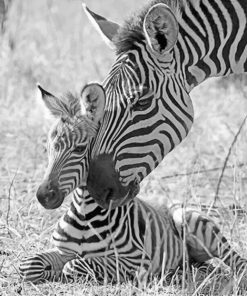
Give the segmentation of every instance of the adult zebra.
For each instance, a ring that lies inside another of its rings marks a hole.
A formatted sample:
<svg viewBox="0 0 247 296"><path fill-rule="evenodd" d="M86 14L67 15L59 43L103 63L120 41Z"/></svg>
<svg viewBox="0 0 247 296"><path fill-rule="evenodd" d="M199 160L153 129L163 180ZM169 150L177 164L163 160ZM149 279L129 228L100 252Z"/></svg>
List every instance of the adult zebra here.
<svg viewBox="0 0 247 296"><path fill-rule="evenodd" d="M140 182L160 163L164 156L168 153L186 137L192 125L193 119L193 107L189 94L192 89L209 77L227 75L231 73L244 73L247 68L247 2L243 0L156 0L150 2L146 7L128 20L121 26L102 17L85 8L88 15L110 45L116 49L117 58L103 84L106 101L100 129L91 152L91 159L87 184L90 193L102 207L109 208L109 204L114 207L128 201L138 192Z"/></svg>
<svg viewBox="0 0 247 296"><path fill-rule="evenodd" d="M90 195L85 187L90 150L88 147L97 133L99 126L97 110L89 110L87 115L83 106L89 97L85 95L81 100L69 94L60 100L44 90L39 86L44 101L49 110L58 120L49 133L48 142L49 163L46 171L45 178L38 191L38 198L45 207L54 208L63 201L63 197L76 187L70 208L59 222L53 236L55 249L23 259L20 266L20 273L23 279L28 281L37 282L44 280L59 280L62 276L71 277L78 276L89 277L101 281L107 280L109 282L115 281L120 282L135 278L144 286L150 277L172 274L185 262L189 265L193 264L205 266L204 262L214 257L220 258L224 263L228 265L241 277L245 271L247 260L243 258L233 249L212 219L192 209L187 209L177 205L171 208L157 206L155 207L136 198L121 207L110 210L102 209ZM103 91L102 87L96 84L90 85L98 94ZM62 200L54 198L58 191ZM50 188L56 184L56 193Z"/></svg>

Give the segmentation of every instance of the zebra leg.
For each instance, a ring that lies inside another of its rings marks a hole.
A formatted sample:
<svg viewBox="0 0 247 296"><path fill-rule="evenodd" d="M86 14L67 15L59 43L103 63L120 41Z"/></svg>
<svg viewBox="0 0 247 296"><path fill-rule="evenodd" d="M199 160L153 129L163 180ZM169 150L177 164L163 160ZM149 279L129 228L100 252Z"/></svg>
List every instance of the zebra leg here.
<svg viewBox="0 0 247 296"><path fill-rule="evenodd" d="M64 264L76 256L72 254L63 253L57 249L51 249L51 250L43 253L39 253L29 257L22 259L19 268L21 278L25 281L29 281L35 283L46 281L56 281L60 279L62 274L62 271Z"/></svg>
<svg viewBox="0 0 247 296"><path fill-rule="evenodd" d="M126 282L127 280L134 279L135 275L135 271L132 272L126 269L120 261L122 260L116 260L115 256L109 257L82 258L77 258L70 261L66 263L63 269L63 277L69 281L73 280L86 279L93 280L94 282L103 283L115 283Z"/></svg>
<svg viewBox="0 0 247 296"><path fill-rule="evenodd" d="M213 220L209 217L197 211L188 209L178 208L172 212L172 217L175 227L181 238L185 238L189 256L193 260L191 261L202 263L214 257L221 259L226 265L230 266L233 271L238 275L239 275L245 271L247 264L247 260L239 255L232 247L229 243L226 238L221 232L219 228Z"/></svg>
<svg viewBox="0 0 247 296"><path fill-rule="evenodd" d="M203 215L196 213L189 213L186 219L187 226L187 235L186 242L188 246L189 250L189 254L192 258L198 262L204 262L214 257L221 259L224 263L230 267L234 272L238 274L242 272L247 266L247 260L239 255L232 247L217 225L209 218Z"/></svg>
<svg viewBox="0 0 247 296"><path fill-rule="evenodd" d="M100 266L96 268L95 260L90 258L89 259L81 258L77 258L70 261L65 264L62 271L63 275L64 278L68 281L76 281L80 279L91 280L95 282L101 281L100 280L98 274Z"/></svg>

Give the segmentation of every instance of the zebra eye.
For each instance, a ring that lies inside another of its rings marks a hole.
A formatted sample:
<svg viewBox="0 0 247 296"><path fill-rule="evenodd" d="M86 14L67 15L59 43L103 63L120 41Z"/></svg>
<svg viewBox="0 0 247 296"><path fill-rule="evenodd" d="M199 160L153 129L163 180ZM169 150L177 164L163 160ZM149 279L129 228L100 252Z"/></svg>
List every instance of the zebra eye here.
<svg viewBox="0 0 247 296"><path fill-rule="evenodd" d="M137 98L133 95L129 95L131 96L127 97L127 100L130 105L134 105L138 99L139 98Z"/></svg>
<svg viewBox="0 0 247 296"><path fill-rule="evenodd" d="M54 139L57 135L57 130L53 130L51 134L51 138L53 138Z"/></svg>
<svg viewBox="0 0 247 296"><path fill-rule="evenodd" d="M147 95L151 94L151 92L150 88L146 87L143 87L142 92L141 90L141 95L139 96L143 97Z"/></svg>
<svg viewBox="0 0 247 296"><path fill-rule="evenodd" d="M59 144L55 143L57 144L54 144L54 149L55 151L59 151Z"/></svg>
<svg viewBox="0 0 247 296"><path fill-rule="evenodd" d="M80 145L74 148L76 149L72 150L77 153L81 153L85 151L85 146L84 145Z"/></svg>

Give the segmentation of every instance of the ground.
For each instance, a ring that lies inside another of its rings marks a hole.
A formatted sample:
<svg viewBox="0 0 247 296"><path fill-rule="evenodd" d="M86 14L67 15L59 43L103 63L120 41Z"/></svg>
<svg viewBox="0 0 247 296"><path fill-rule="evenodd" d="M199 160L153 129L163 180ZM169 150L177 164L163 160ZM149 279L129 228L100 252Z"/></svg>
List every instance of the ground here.
<svg viewBox="0 0 247 296"><path fill-rule="evenodd" d="M43 87L58 94L68 90L78 93L85 82L98 80L102 81L114 59L114 54L102 41L83 13L80 1L58 0L25 0L13 0L9 12L4 34L0 37L0 213L0 295L130 295L134 288L130 283L122 286L98 286L92 283L69 284L65 285L50 283L36 286L19 281L18 264L24 256L48 249L51 245L50 240L51 234L56 222L69 205L69 199L57 210L47 211L38 204L35 194L37 188L42 179L47 162L46 147L46 134L52 120L45 112L41 103L36 97L36 83L40 82ZM247 113L247 89L245 85L245 78L229 79L211 79L195 89L191 94L195 109L195 122L189 135L183 143L167 156L160 166L143 182L140 195L141 198L171 203L177 200L198 203L211 203L219 187L217 204L222 207L233 204L246 208L247 194L247 123L245 123L238 137L236 135ZM144 0L133 1L89 0L85 2L94 10L116 21L122 22L123 18L136 8L143 4ZM245 222L225 221L230 230L232 244L239 252L247 257L246 226ZM145 295L186 295L186 291L178 290L173 287L165 288L159 283L153 283ZM221 183L219 180L228 153L229 156ZM229 153L234 138L236 140Z"/></svg>

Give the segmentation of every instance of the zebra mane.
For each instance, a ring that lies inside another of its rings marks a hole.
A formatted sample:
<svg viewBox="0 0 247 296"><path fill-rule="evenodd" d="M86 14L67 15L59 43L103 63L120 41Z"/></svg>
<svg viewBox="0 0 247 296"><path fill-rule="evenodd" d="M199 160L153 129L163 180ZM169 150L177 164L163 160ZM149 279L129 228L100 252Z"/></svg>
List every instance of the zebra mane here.
<svg viewBox="0 0 247 296"><path fill-rule="evenodd" d="M71 92L67 92L66 94L60 97L60 99L62 110L62 117L67 117L72 119L80 114L81 110L80 100L78 95L72 94Z"/></svg>
<svg viewBox="0 0 247 296"><path fill-rule="evenodd" d="M146 14L150 8L154 5L159 3L163 3L169 6L172 10L176 16L179 21L181 15L181 11L186 4L188 0L152 0L149 4L136 13L135 13L126 20L116 36L114 37L113 42L116 48L116 53L119 54L135 48L135 42L142 42L145 38L143 30L143 22Z"/></svg>
<svg viewBox="0 0 247 296"><path fill-rule="evenodd" d="M62 112L61 115L62 121L67 123L67 124L71 126L72 130L76 125L81 125L83 122L83 125L82 125L90 136L94 136L98 128L98 124L94 123L94 121L89 118L89 117L82 113L81 104L79 95L76 95L70 92L68 92L64 94L66 95L61 96L60 99L61 106L60 107Z"/></svg>

